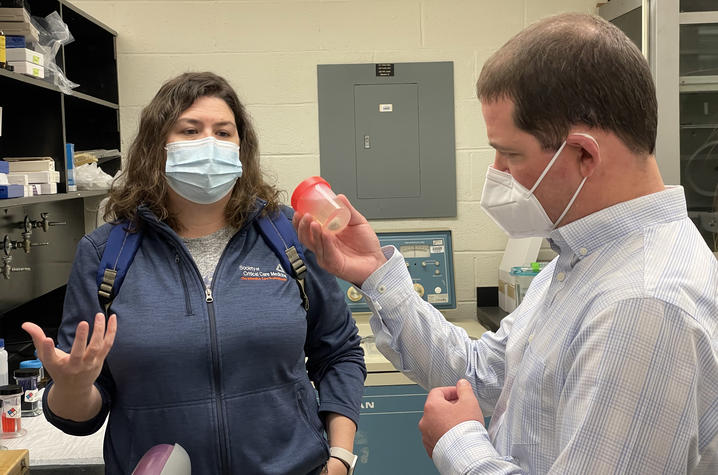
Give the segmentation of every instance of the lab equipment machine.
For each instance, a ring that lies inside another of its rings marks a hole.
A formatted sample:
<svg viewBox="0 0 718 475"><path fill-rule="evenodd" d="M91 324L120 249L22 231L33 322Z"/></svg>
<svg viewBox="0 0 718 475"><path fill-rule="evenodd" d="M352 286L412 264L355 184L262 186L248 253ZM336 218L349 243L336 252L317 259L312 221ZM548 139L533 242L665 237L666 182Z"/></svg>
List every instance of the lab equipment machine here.
<svg viewBox="0 0 718 475"><path fill-rule="evenodd" d="M414 284L414 288L421 298L440 309L451 309L456 308L453 259L451 231L436 231L377 233L381 246L393 245L400 251L404 258ZM344 292L346 302L352 312L368 312L369 308L361 293L354 285L338 278L340 286Z"/></svg>
<svg viewBox="0 0 718 475"><path fill-rule="evenodd" d="M416 475L437 475L438 471L425 451L417 425L422 416L427 391L399 372L376 348L368 320L369 307L359 290L350 283L339 280L340 287L344 290L347 303L357 321L368 372L360 414L359 428L355 438L354 452L358 457L355 473L378 475L404 473ZM381 246L394 245L402 254L417 293L424 300L441 309L456 308L452 242L450 230L434 231L377 233ZM482 330L477 321L466 322L470 335L478 336Z"/></svg>

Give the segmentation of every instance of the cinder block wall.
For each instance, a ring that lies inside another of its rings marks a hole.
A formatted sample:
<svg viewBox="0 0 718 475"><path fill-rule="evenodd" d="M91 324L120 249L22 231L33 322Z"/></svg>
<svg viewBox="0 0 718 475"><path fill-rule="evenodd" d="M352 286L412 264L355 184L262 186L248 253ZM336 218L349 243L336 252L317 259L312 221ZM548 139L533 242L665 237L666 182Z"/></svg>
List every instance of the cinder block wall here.
<svg viewBox="0 0 718 475"><path fill-rule="evenodd" d="M474 86L484 60L497 48L526 25L542 17L564 11L596 12L596 0L315 0L233 1L131 0L113 1L73 0L78 7L118 32L118 57L122 144L126 149L137 131L139 112L166 79L185 71L211 70L229 79L247 105L259 134L262 164L270 180L290 195L294 187L307 176L319 174L319 152L316 65L332 63L454 61L458 217L449 219L372 221L375 231L438 229L452 229L458 309L446 313L450 319L475 319L476 286L496 286L498 267L507 238L480 209L479 202L486 168L493 160Z"/></svg>

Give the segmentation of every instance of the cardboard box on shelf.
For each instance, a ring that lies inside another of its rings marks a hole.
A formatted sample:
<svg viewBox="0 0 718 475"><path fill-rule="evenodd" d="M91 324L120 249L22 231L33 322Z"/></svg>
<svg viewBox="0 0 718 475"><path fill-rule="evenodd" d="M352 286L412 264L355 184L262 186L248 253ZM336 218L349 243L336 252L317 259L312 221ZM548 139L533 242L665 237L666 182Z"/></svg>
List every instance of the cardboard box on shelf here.
<svg viewBox="0 0 718 475"><path fill-rule="evenodd" d="M5 35L6 45L6 49L19 48L26 48L26 41L24 36L18 35Z"/></svg>
<svg viewBox="0 0 718 475"><path fill-rule="evenodd" d="M29 183L27 175L20 173L12 175L8 174L7 173L7 178L8 184L25 185L29 185Z"/></svg>
<svg viewBox="0 0 718 475"><path fill-rule="evenodd" d="M39 39L39 30L28 22L24 22L0 21L0 30L2 30L5 35L20 35L25 37L26 41L33 39L36 43Z"/></svg>
<svg viewBox="0 0 718 475"><path fill-rule="evenodd" d="M0 199L4 199L20 197L24 197L24 186L20 185L14 185L8 184L10 185L0 185Z"/></svg>
<svg viewBox="0 0 718 475"><path fill-rule="evenodd" d="M44 78L44 67L31 63L24 61L9 61L8 64L14 67L14 71L18 73L24 74L38 78Z"/></svg>
<svg viewBox="0 0 718 475"><path fill-rule="evenodd" d="M55 165L54 160L31 160L27 161L17 161L5 162L9 164L9 172L23 172L46 171L55 171Z"/></svg>
<svg viewBox="0 0 718 475"><path fill-rule="evenodd" d="M35 64L44 67L44 54L31 50L27 48L11 48L6 50L6 57L8 62L13 61L23 61Z"/></svg>
<svg viewBox="0 0 718 475"><path fill-rule="evenodd" d="M28 185L32 188L33 195L38 195L57 194L57 183L44 183L42 184L34 184Z"/></svg>
<svg viewBox="0 0 718 475"><path fill-rule="evenodd" d="M25 8L17 7L0 7L0 22L23 22L30 23L30 16Z"/></svg>
<svg viewBox="0 0 718 475"><path fill-rule="evenodd" d="M28 182L29 184L38 183L60 183L60 175L58 171L39 171L37 172L9 173L8 176L9 181L13 176L23 175L27 176Z"/></svg>

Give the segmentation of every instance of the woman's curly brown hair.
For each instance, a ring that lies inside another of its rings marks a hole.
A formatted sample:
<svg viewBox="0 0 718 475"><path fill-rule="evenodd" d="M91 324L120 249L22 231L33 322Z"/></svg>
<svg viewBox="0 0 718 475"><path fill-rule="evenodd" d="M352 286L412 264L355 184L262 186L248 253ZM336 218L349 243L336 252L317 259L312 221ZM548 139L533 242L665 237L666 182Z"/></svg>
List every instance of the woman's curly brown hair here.
<svg viewBox="0 0 718 475"><path fill-rule="evenodd" d="M273 213L279 210L279 192L272 186L264 182L259 165L258 141L247 112L234 91L225 79L211 72L189 72L165 82L150 103L142 110L138 132L128 152L122 178L112 186L104 216L105 220L116 222L127 220L137 225L137 206L144 204L161 220L178 232L182 227L177 218L168 208L168 186L165 176L166 153L164 148L170 131L182 113L201 97L216 97L225 101L234 114L240 142L240 158L243 168L242 175L233 188L231 197L225 209L225 218L228 225L240 228L254 208L258 197L268 202L262 213Z"/></svg>

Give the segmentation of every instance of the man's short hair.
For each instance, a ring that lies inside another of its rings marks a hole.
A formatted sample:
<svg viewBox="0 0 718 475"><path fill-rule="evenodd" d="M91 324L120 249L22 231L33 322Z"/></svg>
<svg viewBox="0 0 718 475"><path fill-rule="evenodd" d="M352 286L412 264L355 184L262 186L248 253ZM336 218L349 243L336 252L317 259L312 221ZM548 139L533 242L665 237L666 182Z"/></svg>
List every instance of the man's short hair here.
<svg viewBox="0 0 718 475"><path fill-rule="evenodd" d="M654 85L648 64L635 44L615 26L598 17L584 14L562 14L538 21L516 35L490 57L484 65L477 83L478 99L485 102L509 98L515 105L514 120L517 127L535 136L545 149L557 149L565 139L571 127L580 124L613 132L635 153L654 153L657 129L657 103Z"/></svg>

